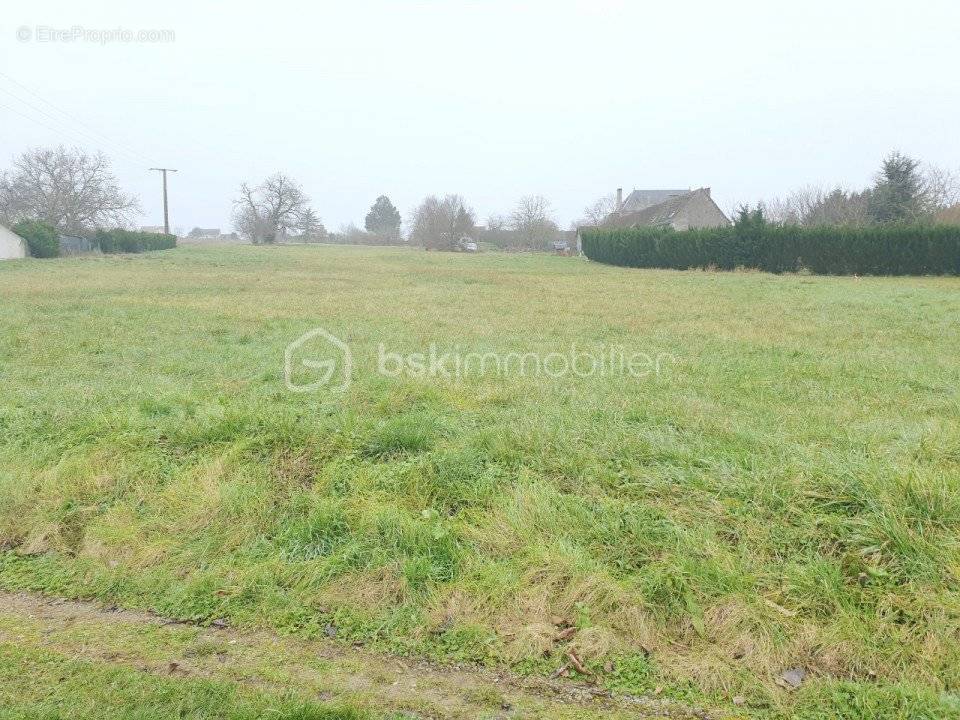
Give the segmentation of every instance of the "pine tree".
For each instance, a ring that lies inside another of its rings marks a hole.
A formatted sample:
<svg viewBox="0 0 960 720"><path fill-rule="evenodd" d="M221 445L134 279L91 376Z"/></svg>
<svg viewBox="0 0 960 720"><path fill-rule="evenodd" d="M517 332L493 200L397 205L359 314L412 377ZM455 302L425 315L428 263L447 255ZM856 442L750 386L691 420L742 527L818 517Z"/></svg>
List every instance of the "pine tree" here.
<svg viewBox="0 0 960 720"><path fill-rule="evenodd" d="M320 218L312 208L308 208L301 213L299 220L299 229L302 237L308 241L317 242L325 240L327 236L327 232Z"/></svg>
<svg viewBox="0 0 960 720"><path fill-rule="evenodd" d="M923 183L919 170L919 162L898 152L893 152L884 161L871 195L869 206L869 214L874 221L880 223L911 221L920 219L924 213Z"/></svg>
<svg viewBox="0 0 960 720"><path fill-rule="evenodd" d="M365 219L365 226L366 230L377 235L394 240L399 238L401 221L401 216L399 212L386 195L381 195L375 201Z"/></svg>

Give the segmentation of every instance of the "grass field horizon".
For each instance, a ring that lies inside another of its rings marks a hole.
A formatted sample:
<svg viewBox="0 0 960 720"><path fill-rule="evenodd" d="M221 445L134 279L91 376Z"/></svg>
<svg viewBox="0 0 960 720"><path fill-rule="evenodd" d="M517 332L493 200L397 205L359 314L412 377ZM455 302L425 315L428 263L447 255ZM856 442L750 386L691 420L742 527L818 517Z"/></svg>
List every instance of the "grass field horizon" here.
<svg viewBox="0 0 960 720"><path fill-rule="evenodd" d="M106 602L200 622L226 618L231 624L311 637L329 633L394 653L550 675L575 651L601 684L617 692L666 696L744 714L816 717L943 717L960 713L960 355L960 279L935 277L865 278L626 269L547 255L491 253L471 255L343 246L185 247L157 254L0 263L0 587ZM665 359L659 372L643 375L469 374L460 378L385 376L376 370L381 345L396 353L425 353L432 346L455 353L559 353L619 349ZM353 357L352 381L346 391L289 392L284 383L284 351L291 343L318 326L348 344ZM808 674L795 691L777 681L791 667Z"/></svg>

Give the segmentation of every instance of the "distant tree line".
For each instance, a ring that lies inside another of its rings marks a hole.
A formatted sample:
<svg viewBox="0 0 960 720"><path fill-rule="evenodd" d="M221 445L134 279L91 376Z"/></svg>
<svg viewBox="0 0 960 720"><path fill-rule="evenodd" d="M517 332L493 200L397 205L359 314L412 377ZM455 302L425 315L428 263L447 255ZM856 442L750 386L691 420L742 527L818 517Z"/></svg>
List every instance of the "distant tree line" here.
<svg viewBox="0 0 960 720"><path fill-rule="evenodd" d="M484 243L502 249L548 250L552 248L552 243L565 237L553 218L549 201L540 195L524 196L508 216L491 215L486 226L478 223L476 213L459 194L448 194L443 196L431 195L423 199L410 214L408 221L409 232L405 239L401 230L402 219L399 211L385 194L377 198L366 215L363 229L352 223L340 227L338 231L315 236L316 241L341 244L386 245L404 244L432 250L450 251L461 250L469 242ZM300 235L288 233L287 237L304 238ZM247 202L245 194L240 203ZM296 207L292 201L288 206Z"/></svg>
<svg viewBox="0 0 960 720"><path fill-rule="evenodd" d="M550 202L541 195L529 195L521 198L508 216L493 216L489 218L487 228L483 236L485 241L501 249L532 250L550 250L555 242L563 241L565 237L553 216Z"/></svg>
<svg viewBox="0 0 960 720"><path fill-rule="evenodd" d="M351 223L329 233L299 182L278 171L257 184L242 183L233 204L232 221L238 236L258 245L282 242L326 242L375 245L407 244L433 250L460 250L472 244L510 250L550 250L571 242L570 231L561 231L548 200L541 195L524 195L509 213L492 215L480 223L473 208L458 194L428 195L410 212L404 234L401 213L386 194L377 197L366 214L362 228ZM0 222L32 232L39 253L49 252L50 242L32 223L42 223L59 233L93 238L97 232L114 228L129 229L141 209L136 198L122 191L105 156L62 147L32 149L15 158L10 169L0 173ZM903 153L893 152L885 158L871 186L860 190L806 187L785 197L768 200L757 205L766 224L808 227L825 226L860 226L941 222L960 224L960 181L954 173L924 165ZM605 195L586 207L582 216L572 227L599 226L617 209L614 195Z"/></svg>
<svg viewBox="0 0 960 720"><path fill-rule="evenodd" d="M110 160L100 153L89 154L79 150L59 146L54 148L37 148L26 151L14 159L12 168L0 173L0 221L26 240L31 255L40 258L58 257L61 253L61 236L80 236L90 241L90 246L107 253L166 249L175 246L176 238L172 235L141 232L125 229L141 210L136 198L123 192L111 170Z"/></svg>
<svg viewBox="0 0 960 720"><path fill-rule="evenodd" d="M759 203L768 222L811 227L823 225L863 225L893 223L925 223L959 221L957 205L960 201L960 178L952 172L932 166L924 166L917 160L899 152L892 152L885 158L872 186L858 191L837 187L826 189L819 187L806 187L783 198L777 198Z"/></svg>
<svg viewBox="0 0 960 720"><path fill-rule="evenodd" d="M376 200L365 217L364 228L360 228L351 223L343 226L335 233L330 234L328 242L343 244L383 245L398 245L404 242L401 231L401 214L386 195L381 195Z"/></svg>

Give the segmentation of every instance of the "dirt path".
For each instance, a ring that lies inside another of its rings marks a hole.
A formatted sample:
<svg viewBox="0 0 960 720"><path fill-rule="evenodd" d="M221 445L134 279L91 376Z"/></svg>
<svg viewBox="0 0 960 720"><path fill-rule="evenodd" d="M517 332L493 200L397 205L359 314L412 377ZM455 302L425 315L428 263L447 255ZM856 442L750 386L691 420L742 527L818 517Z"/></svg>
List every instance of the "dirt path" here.
<svg viewBox="0 0 960 720"><path fill-rule="evenodd" d="M201 627L172 621L146 613L103 608L94 604L46 598L28 594L0 592L0 643L11 643L22 649L37 648L80 659L126 667L163 676L206 678L264 689L291 691L310 699L349 702L381 712L407 712L414 718L551 718L708 718L707 713L667 701L643 698L613 697L598 688L566 681L529 678L471 668L448 667L377 653L331 641L307 641L260 632L244 632L229 628Z"/></svg>

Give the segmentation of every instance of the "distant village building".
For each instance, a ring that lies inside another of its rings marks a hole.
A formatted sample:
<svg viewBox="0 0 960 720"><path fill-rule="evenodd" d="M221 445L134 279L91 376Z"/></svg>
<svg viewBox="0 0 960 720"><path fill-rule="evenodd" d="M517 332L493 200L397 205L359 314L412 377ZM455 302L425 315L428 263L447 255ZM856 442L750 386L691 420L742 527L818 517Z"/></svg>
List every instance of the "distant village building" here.
<svg viewBox="0 0 960 720"><path fill-rule="evenodd" d="M0 224L0 260L15 259L19 259L27 257L28 253L28 246L25 240L11 230Z"/></svg>
<svg viewBox="0 0 960 720"><path fill-rule="evenodd" d="M164 231L164 226L141 226L140 229L141 232L163 234L165 230Z"/></svg>
<svg viewBox="0 0 960 720"><path fill-rule="evenodd" d="M215 239L221 237L221 232L220 228L205 228L195 227L189 232L188 236L195 239Z"/></svg>

